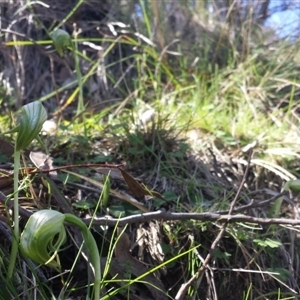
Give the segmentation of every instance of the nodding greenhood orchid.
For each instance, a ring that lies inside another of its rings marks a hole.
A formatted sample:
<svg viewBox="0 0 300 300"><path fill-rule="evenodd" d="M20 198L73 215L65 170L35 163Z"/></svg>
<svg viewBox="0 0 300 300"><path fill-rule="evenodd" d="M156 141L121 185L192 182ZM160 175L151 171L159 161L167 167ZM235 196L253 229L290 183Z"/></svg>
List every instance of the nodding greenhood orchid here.
<svg viewBox="0 0 300 300"><path fill-rule="evenodd" d="M35 262L49 266L60 272L61 268L60 264L55 259L56 256L60 248L66 241L66 231L64 225L65 222L75 225L81 230L84 240L90 255L95 275L94 290L95 300L100 298L101 271L100 266L100 257L97 245L90 231L81 219L71 214L63 214L57 211L51 210L40 210L33 214L29 219L21 236L20 242L20 246L22 253Z"/></svg>
<svg viewBox="0 0 300 300"><path fill-rule="evenodd" d="M16 132L17 134L15 146L16 151L22 150L28 147L35 138L39 139L38 135L42 128L44 123L47 119L47 113L44 107L40 101L35 101L30 103L23 106L19 120L19 122L16 127L5 133L12 133Z"/></svg>
<svg viewBox="0 0 300 300"><path fill-rule="evenodd" d="M57 29L52 33L52 37L53 43L56 49L56 50L61 57L63 57L64 53L65 50L69 49L73 49L73 45L72 40L70 36L66 31L61 29Z"/></svg>

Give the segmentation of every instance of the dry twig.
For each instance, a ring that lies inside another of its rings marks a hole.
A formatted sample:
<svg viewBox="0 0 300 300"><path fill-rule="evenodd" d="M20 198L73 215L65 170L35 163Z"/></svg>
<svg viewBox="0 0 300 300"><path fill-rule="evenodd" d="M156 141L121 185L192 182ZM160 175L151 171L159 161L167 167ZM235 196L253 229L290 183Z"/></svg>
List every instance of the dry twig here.
<svg viewBox="0 0 300 300"><path fill-rule="evenodd" d="M209 263L214 252L218 244L222 238L226 230L226 228L230 220L226 220L222 227L218 235L213 242L211 246L210 250L200 268L199 269L187 282L183 284L177 293L175 300L180 300L184 299L185 296L188 290L188 289L191 285L203 272L207 267L208 263ZM234 207L238 199L246 180L248 172L250 167L250 163L252 155L252 152L251 155L249 155L247 167L244 174L242 181L236 194L235 197L230 206L229 212L228 216L230 217L234 211Z"/></svg>

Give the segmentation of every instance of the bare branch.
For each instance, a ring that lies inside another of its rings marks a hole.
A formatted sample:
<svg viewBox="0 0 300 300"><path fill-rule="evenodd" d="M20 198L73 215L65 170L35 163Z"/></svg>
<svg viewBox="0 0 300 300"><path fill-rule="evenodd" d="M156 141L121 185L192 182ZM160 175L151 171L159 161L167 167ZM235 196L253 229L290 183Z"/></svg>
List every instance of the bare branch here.
<svg viewBox="0 0 300 300"><path fill-rule="evenodd" d="M163 209L158 211L138 214L121 218L113 218L109 216L105 216L98 218L86 218L82 219L85 224L88 224L92 221L93 225L121 226L125 226L126 224L141 223L146 222L152 220L162 220L166 221L171 220L192 220L206 222L206 221L213 222L224 223L226 222L231 223L235 223L239 222L255 224L266 225L281 225L300 226L300 219L276 218L260 218L242 214L238 214L234 215L210 212L200 213L178 213L166 211L167 210ZM0 191L0 202L7 205L10 208L12 208L13 200L8 201L6 196ZM32 215L32 212L24 208L20 207L20 213L23 217L28 218Z"/></svg>

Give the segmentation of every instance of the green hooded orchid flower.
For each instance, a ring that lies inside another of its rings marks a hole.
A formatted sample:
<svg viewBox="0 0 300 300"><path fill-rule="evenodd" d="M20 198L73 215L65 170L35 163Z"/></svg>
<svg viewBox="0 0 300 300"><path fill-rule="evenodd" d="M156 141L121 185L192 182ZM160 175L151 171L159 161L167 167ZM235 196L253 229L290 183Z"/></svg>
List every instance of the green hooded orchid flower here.
<svg viewBox="0 0 300 300"><path fill-rule="evenodd" d="M11 133L16 132L17 136L15 146L16 151L22 150L29 146L34 139L39 137L38 135L42 128L44 123L47 119L47 113L44 107L40 101L34 101L22 107L21 115L19 121L18 125L14 128L6 133Z"/></svg>
<svg viewBox="0 0 300 300"><path fill-rule="evenodd" d="M53 43L56 49L56 50L61 57L63 57L64 53L65 50L69 49L73 49L73 45L72 40L70 36L66 31L61 29L57 29L52 33L52 37Z"/></svg>
<svg viewBox="0 0 300 300"><path fill-rule="evenodd" d="M85 244L89 252L95 275L94 292L95 299L99 300L101 279L100 258L98 247L93 236L81 219L71 214L63 214L57 211L51 210L40 210L32 215L29 219L21 236L20 243L20 248L24 255L37 263L46 265L55 269L55 270L60 271L61 267L59 263L54 260L60 248L66 242L66 231L64 225L65 221L76 226L81 230Z"/></svg>
<svg viewBox="0 0 300 300"><path fill-rule="evenodd" d="M53 254L57 253L61 245L65 243L66 239L66 231L63 224L65 219L64 215L56 211L48 210L42 210L35 213L30 217L22 234L20 240L21 250L25 256L40 264L44 264L50 266L60 272L60 266L57 262L53 260Z"/></svg>
<svg viewBox="0 0 300 300"><path fill-rule="evenodd" d="M16 143L16 150L18 151L27 147L28 147L33 140L38 137L38 135L42 128L44 123L47 119L47 113L44 107L40 101L35 101L26 105L22 109L22 113L18 127L18 133Z"/></svg>

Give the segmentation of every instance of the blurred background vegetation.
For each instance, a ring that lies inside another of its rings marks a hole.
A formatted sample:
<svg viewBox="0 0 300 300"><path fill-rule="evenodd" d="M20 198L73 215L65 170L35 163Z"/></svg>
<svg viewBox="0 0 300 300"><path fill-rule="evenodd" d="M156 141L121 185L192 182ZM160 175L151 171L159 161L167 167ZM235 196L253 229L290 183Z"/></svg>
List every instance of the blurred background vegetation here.
<svg viewBox="0 0 300 300"><path fill-rule="evenodd" d="M94 119L85 119L86 126L93 124L99 132L108 125L117 126L130 122L140 127L154 120L174 120L178 131L183 130L194 143L201 147L205 145L208 137L218 148L231 147L238 149L254 142L258 155L269 156L272 163L285 162L297 157L299 140L298 117L299 82L299 20L296 15L300 5L297 1L254 0L250 1L225 0L219 1L145 1L126 0L114 1L78 0L80 1L46 1L34 3L23 1L1 1L1 7L0 90L1 112L3 116L24 104L36 100L41 100L56 122L74 120L80 114ZM50 37L53 30L58 27L64 29L72 35L77 49L76 57L70 51L62 58L54 51ZM76 58L78 59L82 78L76 71ZM5 117L2 122L4 127L9 124ZM292 173L297 172L297 166L293 166ZM82 101L78 107L78 96Z"/></svg>

